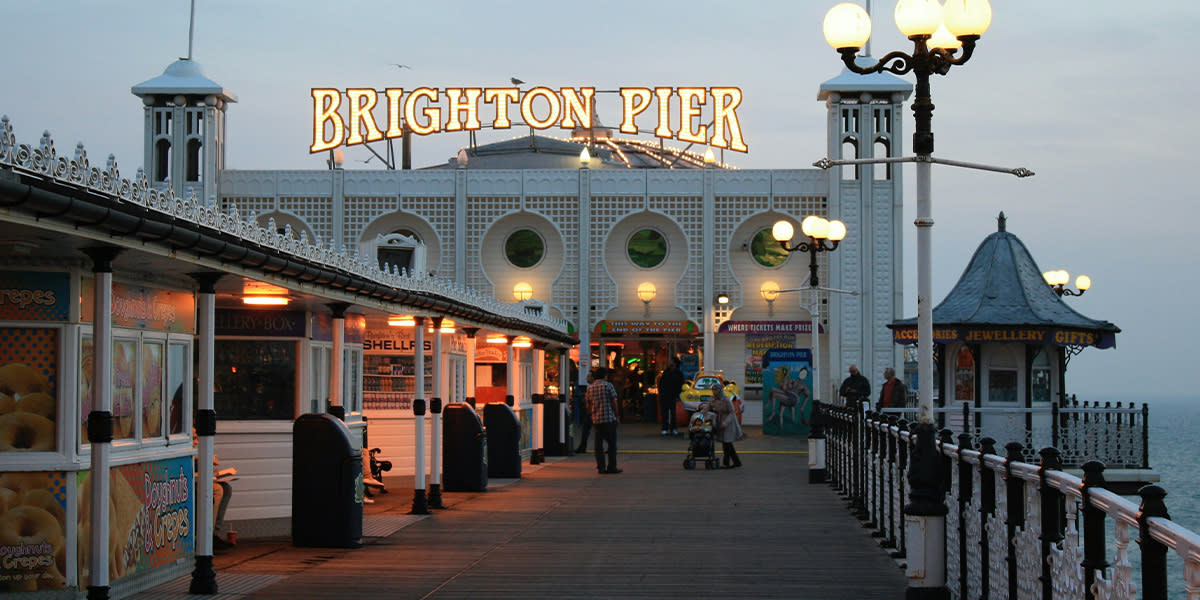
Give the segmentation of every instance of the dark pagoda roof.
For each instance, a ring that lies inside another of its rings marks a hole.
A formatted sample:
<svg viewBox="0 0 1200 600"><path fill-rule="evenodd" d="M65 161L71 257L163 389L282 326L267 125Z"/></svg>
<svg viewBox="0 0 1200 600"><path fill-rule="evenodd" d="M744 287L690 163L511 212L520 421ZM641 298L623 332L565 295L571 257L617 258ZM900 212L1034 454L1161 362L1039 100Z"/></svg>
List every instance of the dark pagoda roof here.
<svg viewBox="0 0 1200 600"><path fill-rule="evenodd" d="M1031 254L1018 237L1006 231L1005 218L1002 212L998 220L998 231L988 236L978 247L956 285L933 311L935 342L944 343L955 340L1042 343L1055 343L1059 345L1111 347L1120 329L1112 323L1087 317L1074 310L1046 282ZM915 340L916 317L894 321L890 326L898 343L911 343Z"/></svg>

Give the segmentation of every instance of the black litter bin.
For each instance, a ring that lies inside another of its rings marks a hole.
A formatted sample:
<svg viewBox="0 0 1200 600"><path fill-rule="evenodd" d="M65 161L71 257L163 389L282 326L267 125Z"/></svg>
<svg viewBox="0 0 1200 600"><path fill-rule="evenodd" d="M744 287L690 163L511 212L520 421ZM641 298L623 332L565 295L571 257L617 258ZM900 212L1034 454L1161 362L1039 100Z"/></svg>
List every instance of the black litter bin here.
<svg viewBox="0 0 1200 600"><path fill-rule="evenodd" d="M442 488L448 492L477 492L486 491L488 480L487 434L476 412L467 403L452 403L443 408L443 467Z"/></svg>
<svg viewBox="0 0 1200 600"><path fill-rule="evenodd" d="M362 545L363 492L362 454L349 429L340 419L327 414L304 414L295 421L293 429L292 508L292 537L294 546L316 547L356 548Z"/></svg>
<svg viewBox="0 0 1200 600"><path fill-rule="evenodd" d="M560 426L565 420L562 415L563 401L561 397L556 395L546 395L543 399L544 410L543 415L543 441L544 451L547 456L568 456L569 440L559 442L559 436ZM563 425L564 433L569 437L570 426Z"/></svg>
<svg viewBox="0 0 1200 600"><path fill-rule="evenodd" d="M517 416L511 407L504 403L492 402L484 406L484 423L487 430L487 450L488 476L492 478L521 478L521 461L520 450L521 426Z"/></svg>

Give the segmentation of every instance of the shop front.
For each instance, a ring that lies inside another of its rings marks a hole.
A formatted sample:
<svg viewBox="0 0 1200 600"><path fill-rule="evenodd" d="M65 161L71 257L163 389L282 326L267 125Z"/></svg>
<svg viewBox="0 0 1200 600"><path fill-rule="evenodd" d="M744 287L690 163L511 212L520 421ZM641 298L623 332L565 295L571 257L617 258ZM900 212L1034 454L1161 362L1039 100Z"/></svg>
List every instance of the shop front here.
<svg viewBox="0 0 1200 600"><path fill-rule="evenodd" d="M93 276L78 268L44 269L6 268L0 276L0 478L0 592L58 592L69 598L86 585L91 568L91 532L95 525L89 501L94 484L90 467L93 450L87 417L95 408L94 362L97 358ZM112 283L111 342L108 356L111 361L112 441L107 486L109 499L107 559L108 578L115 589L131 589L185 573L191 568L196 528L192 435L192 348L195 329L195 304L192 292L119 279Z"/></svg>

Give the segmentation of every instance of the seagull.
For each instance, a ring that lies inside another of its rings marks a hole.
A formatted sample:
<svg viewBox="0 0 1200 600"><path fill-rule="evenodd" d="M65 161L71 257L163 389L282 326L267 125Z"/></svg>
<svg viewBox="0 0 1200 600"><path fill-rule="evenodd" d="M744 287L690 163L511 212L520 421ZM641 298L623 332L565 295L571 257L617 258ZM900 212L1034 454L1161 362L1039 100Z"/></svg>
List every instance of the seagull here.
<svg viewBox="0 0 1200 600"><path fill-rule="evenodd" d="M511 83L518 86L524 84L525 82L515 77L511 77L510 80Z"/></svg>
<svg viewBox="0 0 1200 600"><path fill-rule="evenodd" d="M391 63L391 65L397 67L398 69L402 69L407 68L411 70L412 68L411 66L400 64L395 63Z"/></svg>

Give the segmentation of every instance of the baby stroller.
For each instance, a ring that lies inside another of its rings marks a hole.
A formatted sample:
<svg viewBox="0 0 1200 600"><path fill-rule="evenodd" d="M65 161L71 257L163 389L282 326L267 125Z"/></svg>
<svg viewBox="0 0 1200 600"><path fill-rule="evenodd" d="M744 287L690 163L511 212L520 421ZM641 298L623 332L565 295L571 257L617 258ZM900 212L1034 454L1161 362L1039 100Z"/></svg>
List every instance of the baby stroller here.
<svg viewBox="0 0 1200 600"><path fill-rule="evenodd" d="M684 469L695 470L697 460L703 460L706 469L715 469L718 465L715 450L716 414L709 410L707 404L703 404L689 417L688 432L689 442L688 453L683 462Z"/></svg>

